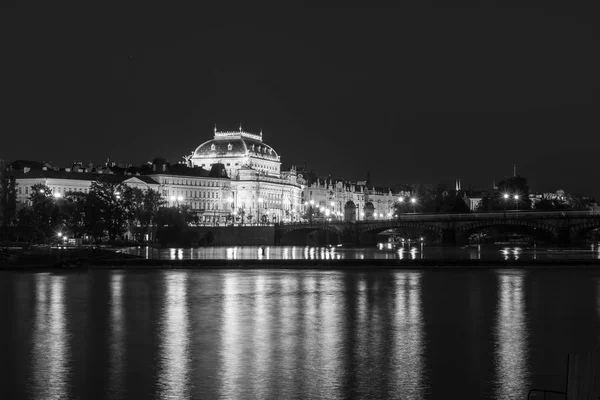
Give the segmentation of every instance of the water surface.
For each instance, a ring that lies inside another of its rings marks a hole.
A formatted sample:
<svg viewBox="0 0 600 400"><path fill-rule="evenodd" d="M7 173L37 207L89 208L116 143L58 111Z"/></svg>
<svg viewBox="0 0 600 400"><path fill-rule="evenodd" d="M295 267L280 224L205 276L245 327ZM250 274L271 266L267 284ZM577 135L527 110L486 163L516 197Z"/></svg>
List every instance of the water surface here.
<svg viewBox="0 0 600 400"><path fill-rule="evenodd" d="M401 399L523 399L533 386L564 391L567 353L596 350L600 340L600 271L555 269L551 270L331 271L299 270L164 270L131 271L95 270L64 273L0 272L0 378L5 399L128 399L135 398L162 399L302 399L390 398Z"/></svg>

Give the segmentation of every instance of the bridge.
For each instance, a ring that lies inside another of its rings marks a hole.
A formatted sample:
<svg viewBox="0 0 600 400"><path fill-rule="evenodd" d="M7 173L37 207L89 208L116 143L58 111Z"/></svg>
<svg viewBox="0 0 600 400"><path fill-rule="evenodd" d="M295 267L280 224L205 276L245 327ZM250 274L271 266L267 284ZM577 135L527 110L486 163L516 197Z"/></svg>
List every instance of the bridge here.
<svg viewBox="0 0 600 400"><path fill-rule="evenodd" d="M373 244L377 234L390 229L409 229L426 232L428 237L434 237L439 243L449 245L460 245L467 244L470 235L491 228L524 233L558 243L567 244L574 243L581 239L587 231L600 227L600 214L589 211L559 211L547 212L525 211L508 211L504 212L454 214L402 214L400 217L386 220L377 220L350 222L338 221L317 221L302 223L278 224L276 228L276 235L279 243L284 243L289 236L319 232L325 236L328 243L340 243Z"/></svg>

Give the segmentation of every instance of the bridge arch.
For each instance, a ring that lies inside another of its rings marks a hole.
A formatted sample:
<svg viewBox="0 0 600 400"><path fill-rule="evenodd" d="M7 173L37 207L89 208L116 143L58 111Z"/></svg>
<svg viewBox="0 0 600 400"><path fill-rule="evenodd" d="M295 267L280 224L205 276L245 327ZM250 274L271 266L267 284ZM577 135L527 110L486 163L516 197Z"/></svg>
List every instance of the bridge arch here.
<svg viewBox="0 0 600 400"><path fill-rule="evenodd" d="M441 226L419 222L420 221L388 221L386 222L382 221L359 226L357 233L358 233L361 244L376 244L378 234L387 230L394 229L410 229L425 232L424 236L433 236L436 240L440 240L443 230Z"/></svg>
<svg viewBox="0 0 600 400"><path fill-rule="evenodd" d="M531 234L538 235L542 234L553 240L557 240L559 232L557 227L536 220L514 219L493 219L489 220L483 220L470 222L461 224L456 227L456 232L459 242L463 242L468 241L468 235L487 228L510 227L514 227L516 231L524 231Z"/></svg>
<svg viewBox="0 0 600 400"><path fill-rule="evenodd" d="M382 232L386 230L397 228L404 228L425 230L433 232L437 234L441 234L443 230L441 226L414 221L394 221L388 222L375 223L362 226L359 229L359 233L377 233Z"/></svg>
<svg viewBox="0 0 600 400"><path fill-rule="evenodd" d="M570 236L575 239L579 239L583 236L585 232L595 229L600 228L600 218L595 218L593 219L588 219L581 223L573 225L569 227Z"/></svg>
<svg viewBox="0 0 600 400"><path fill-rule="evenodd" d="M299 224L287 225L281 228L276 231L276 243L284 245L289 244L306 245L337 244L341 242L342 228L333 224L312 224Z"/></svg>

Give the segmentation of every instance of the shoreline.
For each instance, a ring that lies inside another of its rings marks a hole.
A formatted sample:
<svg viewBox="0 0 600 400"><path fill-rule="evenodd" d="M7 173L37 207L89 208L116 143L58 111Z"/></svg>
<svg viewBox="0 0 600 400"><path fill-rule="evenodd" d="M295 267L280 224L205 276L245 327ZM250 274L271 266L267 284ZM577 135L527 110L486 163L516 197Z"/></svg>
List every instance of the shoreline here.
<svg viewBox="0 0 600 400"><path fill-rule="evenodd" d="M364 270L383 269L457 269L591 269L600 268L600 259L518 260L421 259L414 260L379 259L313 260L300 259L292 260L271 259L267 260L246 259L240 260L210 259L167 260L159 259L128 259L78 260L67 260L51 263L13 264L0 266L0 270L8 271L41 270L68 270L77 271L93 269L128 269L132 270L157 269L235 269L246 270L250 269L343 270L360 269Z"/></svg>

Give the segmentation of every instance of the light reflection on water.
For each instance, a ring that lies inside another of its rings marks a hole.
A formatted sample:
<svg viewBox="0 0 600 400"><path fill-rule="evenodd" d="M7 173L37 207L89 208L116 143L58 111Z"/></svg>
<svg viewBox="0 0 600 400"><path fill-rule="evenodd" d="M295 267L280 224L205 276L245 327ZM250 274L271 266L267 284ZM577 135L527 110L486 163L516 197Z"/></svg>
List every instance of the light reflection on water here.
<svg viewBox="0 0 600 400"><path fill-rule="evenodd" d="M187 288L188 274L178 271L164 273L164 279L166 290L160 325L161 334L161 340L159 360L159 379L158 386L163 398L182 399L190 398L189 355L190 351L189 346L190 335L187 296Z"/></svg>
<svg viewBox="0 0 600 400"><path fill-rule="evenodd" d="M548 279L548 271L527 271L489 270L462 275L452 271L292 271L288 270L230 271L169 270L165 271L87 271L61 275L32 274L34 303L28 343L31 362L14 365L15 374L27 377L28 387L8 386L20 398L49 399L76 398L83 385L100 399L135 393L138 376L157 398L313 398L317 399L368 398L425 398L432 393L447 394L449 398L480 399L493 388L493 399L525 398L527 392L549 376L564 376L564 361L573 344L594 350L600 336L600 274L595 271L558 273ZM557 285L565 275L570 283L559 288L577 312L549 313L546 305L525 302L533 294L543 300L556 295ZM486 354L461 357L449 348L456 340L465 341L465 331L474 349L490 349ZM88 341L88 329L75 329L89 322L75 309L95 310L91 329L107 334ZM460 393L443 391L455 382L468 380ZM546 329L576 322L577 330ZM0 311L13 306L10 300L0 304ZM0 271L1 283L12 277ZM453 307L439 307L447 298ZM0 359L19 359L17 353ZM477 295L465 296L466 291L476 291ZM90 294L82 297L73 292ZM560 360L558 365L547 360Z"/></svg>
<svg viewBox="0 0 600 400"><path fill-rule="evenodd" d="M242 382L238 377L244 367L241 355L241 349L243 341L242 334L242 330L238 329L238 325L242 323L242 312L243 308L240 303L241 299L237 292L237 287L238 279L237 274L228 274L225 278L223 292L223 312L221 332L222 344L220 355L222 362L222 367L219 374L221 383L220 388L223 398L236 398L243 392L243 388L237 386Z"/></svg>
<svg viewBox="0 0 600 400"><path fill-rule="evenodd" d="M527 331L525 309L524 286L524 277L522 272L512 274L499 275L499 290L498 313L496 332L496 339L497 353L496 357L497 379L497 399L508 398L520 388L529 387L527 359Z"/></svg>
<svg viewBox="0 0 600 400"><path fill-rule="evenodd" d="M110 337L110 373L109 392L111 398L122 398L123 389L123 378L125 366L125 349L124 342L125 338L124 315L125 310L123 302L123 284L124 274L120 272L116 272L112 277L110 284L110 318L111 324Z"/></svg>
<svg viewBox="0 0 600 400"><path fill-rule="evenodd" d="M36 293L36 312L32 351L33 360L34 398L39 399L58 399L67 398L67 378L70 371L69 364L69 334L66 327L65 308L65 277L43 273L36 275L35 287Z"/></svg>
<svg viewBox="0 0 600 400"><path fill-rule="evenodd" d="M395 333L393 363L397 367L394 372L395 392L405 392L406 398L423 398L424 380L424 371L423 358L425 351L425 346L423 342L424 330L422 317L421 294L421 273L406 273L396 277L395 284L396 302L393 323Z"/></svg>

